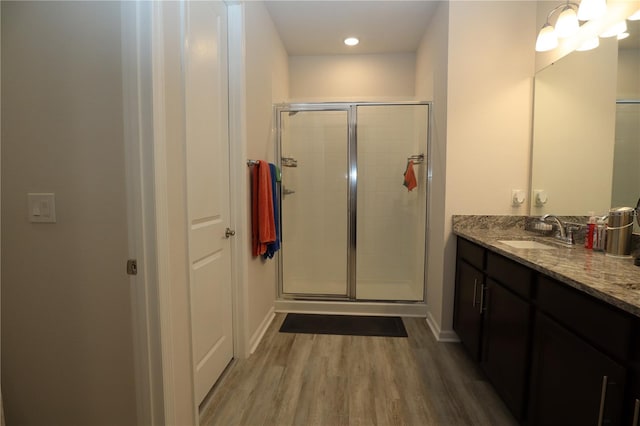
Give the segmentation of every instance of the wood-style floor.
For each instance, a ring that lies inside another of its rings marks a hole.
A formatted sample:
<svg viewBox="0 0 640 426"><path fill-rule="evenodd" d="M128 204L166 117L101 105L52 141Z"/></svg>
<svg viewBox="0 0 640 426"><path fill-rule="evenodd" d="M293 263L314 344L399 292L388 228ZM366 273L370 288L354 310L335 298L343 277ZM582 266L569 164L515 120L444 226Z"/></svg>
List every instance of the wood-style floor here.
<svg viewBox="0 0 640 426"><path fill-rule="evenodd" d="M396 425L517 425L515 421L474 364L468 358L459 344L436 342L424 319L403 318L409 337L403 338L295 334L277 332L285 315L278 314L257 350L249 359L234 361L217 385L201 412L201 425Z"/></svg>

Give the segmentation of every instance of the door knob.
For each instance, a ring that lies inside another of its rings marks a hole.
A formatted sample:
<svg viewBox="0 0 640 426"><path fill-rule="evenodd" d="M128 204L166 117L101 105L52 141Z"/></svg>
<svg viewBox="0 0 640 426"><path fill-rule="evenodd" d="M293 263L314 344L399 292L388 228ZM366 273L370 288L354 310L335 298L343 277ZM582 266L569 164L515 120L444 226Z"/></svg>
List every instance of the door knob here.
<svg viewBox="0 0 640 426"><path fill-rule="evenodd" d="M230 237L235 235L235 230L229 229L231 228L226 228L225 233L225 238L230 238Z"/></svg>

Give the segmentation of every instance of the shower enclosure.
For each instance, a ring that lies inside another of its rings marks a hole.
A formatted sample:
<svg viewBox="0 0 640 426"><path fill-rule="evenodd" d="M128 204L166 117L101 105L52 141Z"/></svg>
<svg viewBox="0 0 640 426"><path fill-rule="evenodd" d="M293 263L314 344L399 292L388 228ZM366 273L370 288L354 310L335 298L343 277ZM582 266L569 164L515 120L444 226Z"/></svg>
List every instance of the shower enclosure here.
<svg viewBox="0 0 640 426"><path fill-rule="evenodd" d="M614 150L612 193L611 206L636 206L640 192L640 157L640 100L635 99L631 100L616 100L616 124ZM640 232L640 227L635 223L633 232Z"/></svg>
<svg viewBox="0 0 640 426"><path fill-rule="evenodd" d="M424 300L428 187L429 177L429 103L391 104L350 103L346 104L302 104L280 105L276 107L277 144L282 174L279 188L282 242L279 260L279 298L284 299L300 299L420 302ZM418 186L410 191L403 184L410 159Z"/></svg>

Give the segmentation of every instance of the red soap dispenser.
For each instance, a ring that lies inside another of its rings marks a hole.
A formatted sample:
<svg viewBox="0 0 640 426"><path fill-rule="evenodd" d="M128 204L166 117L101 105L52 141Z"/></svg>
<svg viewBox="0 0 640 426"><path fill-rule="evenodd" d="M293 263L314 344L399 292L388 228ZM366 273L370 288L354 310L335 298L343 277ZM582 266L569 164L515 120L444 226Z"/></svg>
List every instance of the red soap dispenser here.
<svg viewBox="0 0 640 426"><path fill-rule="evenodd" d="M587 225L587 230L585 238L585 249L593 249L593 245L594 237L596 226L596 221L595 212L591 211L589 213L589 217Z"/></svg>

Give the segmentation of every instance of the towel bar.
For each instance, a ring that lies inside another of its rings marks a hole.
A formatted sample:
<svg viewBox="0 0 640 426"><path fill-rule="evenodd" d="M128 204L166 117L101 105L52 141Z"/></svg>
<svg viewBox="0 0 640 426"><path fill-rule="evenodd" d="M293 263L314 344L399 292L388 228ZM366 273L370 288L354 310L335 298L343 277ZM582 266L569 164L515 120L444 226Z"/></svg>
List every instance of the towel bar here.
<svg viewBox="0 0 640 426"><path fill-rule="evenodd" d="M424 162L424 154L415 154L417 155L412 155L408 157L407 156L407 161L413 161L414 164L420 164Z"/></svg>

